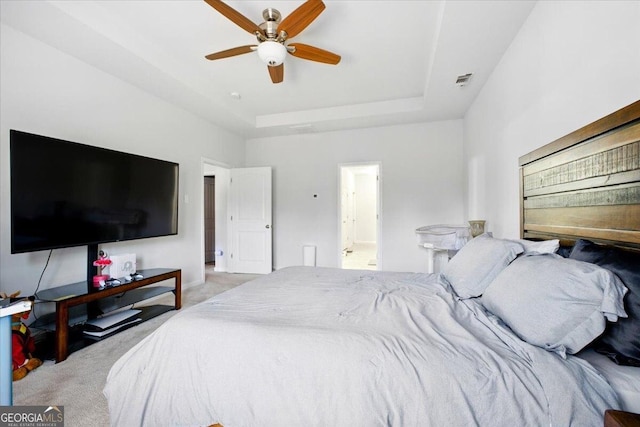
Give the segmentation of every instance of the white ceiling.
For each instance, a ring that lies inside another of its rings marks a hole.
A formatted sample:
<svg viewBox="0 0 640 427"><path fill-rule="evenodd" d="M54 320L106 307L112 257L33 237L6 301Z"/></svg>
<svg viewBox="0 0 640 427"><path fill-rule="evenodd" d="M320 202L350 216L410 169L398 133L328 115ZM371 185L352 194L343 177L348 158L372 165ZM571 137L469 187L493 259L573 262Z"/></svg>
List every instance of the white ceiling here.
<svg viewBox="0 0 640 427"><path fill-rule="evenodd" d="M0 15L2 22L121 79L247 138L462 118L527 17L535 1L396 1L325 0L326 8L320 16L291 41L313 45L342 55L341 63L334 66L288 56L285 62L284 83L272 84L266 67L254 53L209 62L203 57L210 53L256 42L254 37L224 17L202 0L4 1L0 2ZM262 11L267 7L277 8L285 18L303 1L262 1L227 1L229 5L257 24L262 23ZM472 80L464 87L455 86L456 76L473 72ZM230 95L234 92L240 94L239 100Z"/></svg>

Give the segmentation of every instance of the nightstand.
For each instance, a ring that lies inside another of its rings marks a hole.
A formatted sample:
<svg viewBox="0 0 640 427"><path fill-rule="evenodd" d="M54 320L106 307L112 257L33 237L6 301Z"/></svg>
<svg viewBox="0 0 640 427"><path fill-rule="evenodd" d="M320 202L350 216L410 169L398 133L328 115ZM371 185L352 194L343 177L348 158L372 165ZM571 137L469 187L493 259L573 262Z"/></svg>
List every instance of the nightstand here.
<svg viewBox="0 0 640 427"><path fill-rule="evenodd" d="M606 410L604 417L604 427L640 427L640 414L616 410Z"/></svg>

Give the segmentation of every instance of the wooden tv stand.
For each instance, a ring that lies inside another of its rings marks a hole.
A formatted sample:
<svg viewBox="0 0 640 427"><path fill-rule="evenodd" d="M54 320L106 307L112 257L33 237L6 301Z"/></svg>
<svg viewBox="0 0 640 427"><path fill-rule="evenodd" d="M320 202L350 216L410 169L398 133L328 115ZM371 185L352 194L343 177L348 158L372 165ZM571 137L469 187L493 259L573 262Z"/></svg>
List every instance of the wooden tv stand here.
<svg viewBox="0 0 640 427"><path fill-rule="evenodd" d="M177 310L181 308L181 270L156 268L138 271L144 278L128 282L121 280L123 284L101 290L89 289L86 282L79 282L38 292L36 296L42 302L55 302L55 323L51 317L43 316L30 327L53 330L54 334L55 359L56 363L65 360L69 354L70 334L70 326L78 325L101 314L168 292L173 292L175 296L174 306L161 305L142 307L143 311L140 315L143 321L157 316L173 309ZM75 350L96 341L85 337L74 340ZM174 278L175 283L173 287L157 286L150 285ZM113 333L121 332L122 328Z"/></svg>

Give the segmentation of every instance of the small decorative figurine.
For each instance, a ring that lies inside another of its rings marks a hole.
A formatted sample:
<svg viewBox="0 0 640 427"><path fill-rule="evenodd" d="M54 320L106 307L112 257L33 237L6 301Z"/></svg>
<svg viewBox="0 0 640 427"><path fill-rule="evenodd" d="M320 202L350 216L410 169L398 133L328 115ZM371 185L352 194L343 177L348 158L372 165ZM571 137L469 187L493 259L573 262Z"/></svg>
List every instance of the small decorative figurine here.
<svg viewBox="0 0 640 427"><path fill-rule="evenodd" d="M98 274L93 277L93 286L97 288L103 287L105 283L111 276L102 274L103 269L108 266L112 264L112 260L108 258L108 254L104 251L100 250L98 260L94 261L93 264L94 266L98 267Z"/></svg>

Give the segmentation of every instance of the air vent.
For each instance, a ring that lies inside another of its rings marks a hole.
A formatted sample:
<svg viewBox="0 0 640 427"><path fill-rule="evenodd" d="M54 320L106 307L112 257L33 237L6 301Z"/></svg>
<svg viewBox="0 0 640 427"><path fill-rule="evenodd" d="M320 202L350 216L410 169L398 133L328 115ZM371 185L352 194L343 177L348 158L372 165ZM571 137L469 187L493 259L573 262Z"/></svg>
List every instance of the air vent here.
<svg viewBox="0 0 640 427"><path fill-rule="evenodd" d="M466 73L468 74L460 75L458 76L456 80L456 85L459 86L465 86L469 81L472 76L472 73Z"/></svg>
<svg viewBox="0 0 640 427"><path fill-rule="evenodd" d="M313 127L312 124L299 124L295 125L289 126L289 130L290 128L298 133L308 133L313 131Z"/></svg>

